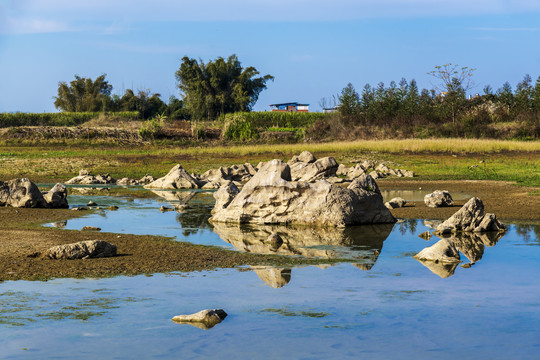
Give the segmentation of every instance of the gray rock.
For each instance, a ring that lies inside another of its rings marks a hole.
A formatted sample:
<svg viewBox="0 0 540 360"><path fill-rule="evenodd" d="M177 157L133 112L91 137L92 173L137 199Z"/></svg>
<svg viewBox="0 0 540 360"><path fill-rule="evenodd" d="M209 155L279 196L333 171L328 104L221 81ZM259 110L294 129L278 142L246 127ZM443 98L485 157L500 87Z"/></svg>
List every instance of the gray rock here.
<svg viewBox="0 0 540 360"><path fill-rule="evenodd" d="M46 208L48 205L43 195L35 184L25 177L21 179L15 179L4 182L0 182L0 206L9 206L19 208Z"/></svg>
<svg viewBox="0 0 540 360"><path fill-rule="evenodd" d="M355 166L349 169L347 176L350 179L355 179L361 176L365 175L365 170L366 170L362 165L358 164L355 165Z"/></svg>
<svg viewBox="0 0 540 360"><path fill-rule="evenodd" d="M65 245L55 246L47 250L43 256L50 259L66 259L70 260L75 259L85 259L92 258L111 257L116 256L117 250L116 246L101 240L90 240Z"/></svg>
<svg viewBox="0 0 540 360"><path fill-rule="evenodd" d="M290 172L292 180L295 181L311 182L323 179L331 176L335 176L337 171L338 165L336 161L333 157L326 157L318 160L312 163L308 163L300 162L293 164L290 168Z"/></svg>
<svg viewBox="0 0 540 360"><path fill-rule="evenodd" d="M404 199L400 197L396 197L385 203L385 206L389 209L401 208L402 207L406 205L407 201Z"/></svg>
<svg viewBox="0 0 540 360"><path fill-rule="evenodd" d="M473 197L459 210L448 219L441 224L437 226L436 233L441 234L460 232L477 231L475 232L490 231L505 231L506 227L492 214L485 215L483 203L479 198Z"/></svg>
<svg viewBox="0 0 540 360"><path fill-rule="evenodd" d="M139 185L148 184L154 182L156 179L151 175L147 175L149 174L145 175L145 176L138 180Z"/></svg>
<svg viewBox="0 0 540 360"><path fill-rule="evenodd" d="M414 256L415 259L420 260L448 263L460 262L460 256L458 251L453 243L447 239L442 239L430 247L423 248L423 250Z"/></svg>
<svg viewBox="0 0 540 360"><path fill-rule="evenodd" d="M156 180L144 186L144 188L153 189L195 189L199 188L196 180L184 169L178 164L172 168L167 175Z"/></svg>
<svg viewBox="0 0 540 360"><path fill-rule="evenodd" d="M227 317L227 313L221 309L215 309L211 310L207 309L196 313L188 315L178 315L173 317L172 319L174 322L181 323L199 324L202 326L196 326L203 329L207 329L211 328L219 323Z"/></svg>
<svg viewBox="0 0 540 360"><path fill-rule="evenodd" d="M226 208L236 196L240 191L236 185L230 181L225 184L219 188L219 190L214 193L214 197L216 201L215 205L212 211L212 215L213 214Z"/></svg>
<svg viewBox="0 0 540 360"><path fill-rule="evenodd" d="M369 176L373 178L374 179L382 178L385 176L383 176L376 171L373 171L369 173Z"/></svg>
<svg viewBox="0 0 540 360"><path fill-rule="evenodd" d="M425 195L424 200L426 206L434 208L439 207L445 207L453 205L453 200L449 192L445 190L441 191L442 190L437 190L429 194Z"/></svg>
<svg viewBox="0 0 540 360"><path fill-rule="evenodd" d="M47 192L43 194L43 196L49 208L70 208L67 199L67 189L64 184L57 183L52 189Z"/></svg>
<svg viewBox="0 0 540 360"><path fill-rule="evenodd" d="M375 182L368 176L356 180L346 188L331 184L326 181L318 181L311 183L291 181L290 169L288 165L277 159L266 163L232 200L228 190L224 189L215 193L216 203L211 221L220 222L269 224L305 224L329 226L341 226L361 224L384 223L394 223L395 219L384 205L378 188ZM227 206L223 204L230 202Z"/></svg>
<svg viewBox="0 0 540 360"><path fill-rule="evenodd" d="M349 167L343 164L339 164L339 165L336 171L336 175L339 176L347 176L347 175L349 171Z"/></svg>
<svg viewBox="0 0 540 360"><path fill-rule="evenodd" d="M96 206L99 205L93 201L89 201L87 205L88 206L93 206L91 207Z"/></svg>
<svg viewBox="0 0 540 360"><path fill-rule="evenodd" d="M317 160L313 154L308 151L304 151L299 155L298 156L298 161L306 163L312 163L316 161Z"/></svg>

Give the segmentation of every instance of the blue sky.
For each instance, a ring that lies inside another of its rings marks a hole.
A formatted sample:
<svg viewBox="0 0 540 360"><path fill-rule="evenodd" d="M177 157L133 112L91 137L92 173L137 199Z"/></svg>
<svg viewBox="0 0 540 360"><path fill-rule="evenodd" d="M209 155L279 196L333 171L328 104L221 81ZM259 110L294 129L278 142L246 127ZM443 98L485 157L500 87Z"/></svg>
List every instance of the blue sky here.
<svg viewBox="0 0 540 360"><path fill-rule="evenodd" d="M263 74L270 74L276 77L261 94L255 110L266 110L271 103L291 101L307 102L317 111L320 98L335 95L350 82L359 90L366 84L415 79L420 87L433 88L436 81L426 74L437 65L452 63L475 68L474 81L478 86L471 91L480 93L487 83L497 90L507 80L514 86L528 73L535 79L540 75L540 0L295 0L205 0L106 0L0 0L0 111L55 112L53 103L59 81L71 81L75 75L94 78L105 72L115 94L120 94L128 88L158 92L166 102L171 94L179 97L174 76L183 56L208 60L236 54L244 66L254 66Z"/></svg>

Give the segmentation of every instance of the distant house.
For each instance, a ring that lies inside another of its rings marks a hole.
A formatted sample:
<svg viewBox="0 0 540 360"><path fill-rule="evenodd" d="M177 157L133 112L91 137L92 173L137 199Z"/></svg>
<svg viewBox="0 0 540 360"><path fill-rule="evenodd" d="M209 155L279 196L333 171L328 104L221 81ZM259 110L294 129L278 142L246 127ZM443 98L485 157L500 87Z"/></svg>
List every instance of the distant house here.
<svg viewBox="0 0 540 360"><path fill-rule="evenodd" d="M323 108L323 113L331 113L338 112L339 110L339 106L333 106L335 107L327 108Z"/></svg>
<svg viewBox="0 0 540 360"><path fill-rule="evenodd" d="M285 112L309 112L309 104L303 104L296 102L291 102L289 103L284 103L274 104L268 105L273 108L272 109L271 111Z"/></svg>

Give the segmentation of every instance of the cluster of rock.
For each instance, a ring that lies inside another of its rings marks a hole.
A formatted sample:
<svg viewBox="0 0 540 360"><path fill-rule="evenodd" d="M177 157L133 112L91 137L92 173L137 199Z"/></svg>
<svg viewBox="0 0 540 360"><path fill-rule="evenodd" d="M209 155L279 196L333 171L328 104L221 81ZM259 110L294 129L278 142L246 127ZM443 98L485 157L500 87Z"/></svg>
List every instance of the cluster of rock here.
<svg viewBox="0 0 540 360"><path fill-rule="evenodd" d="M65 182L65 184L69 184L92 185L97 184L108 185L106 184L115 185L144 185L152 182L156 179L150 175L146 175L142 178L138 180L134 179L124 178L117 180L113 178L109 174L105 174L91 175L88 170L84 169L79 170L79 175Z"/></svg>
<svg viewBox="0 0 540 360"><path fill-rule="evenodd" d="M376 165L375 162L369 160L365 160L360 163L360 161L352 167L348 167L342 164L338 167L337 175L345 176L349 179L353 179L363 175L364 174L368 174L374 178L374 179L388 177L386 176L409 177L414 177L414 172L408 170L400 169L394 169L390 167L383 163Z"/></svg>
<svg viewBox="0 0 540 360"><path fill-rule="evenodd" d="M450 237L442 239L433 245L424 249L413 257L418 260L442 277L446 277L452 275L455 268L461 262L460 251L469 259L472 264L481 259L485 246L493 246L500 238L506 229L505 225L498 220L494 214L485 213L483 204L480 199L473 196L464 206L448 219L437 226L434 234L441 236L450 235ZM429 262L442 265L437 266Z"/></svg>
<svg viewBox="0 0 540 360"><path fill-rule="evenodd" d="M293 180L291 167L278 159L263 163L257 173L243 187L240 192L232 181L224 185L214 194L216 201L211 221L219 222L269 224L300 224L330 226L339 226L380 223L392 223L396 221L388 209L384 206L381 194L377 185L371 176L365 175L355 180L346 188L335 185L325 180L318 180L314 182L298 181ZM326 160L320 163L314 162L297 170L294 179L303 179L325 171L319 164L327 164Z"/></svg>
<svg viewBox="0 0 540 360"><path fill-rule="evenodd" d="M57 184L50 190L46 192L41 192L35 183L26 178L15 179L5 182L0 181L0 206L8 206L20 208L69 208L67 197L67 188L62 184Z"/></svg>

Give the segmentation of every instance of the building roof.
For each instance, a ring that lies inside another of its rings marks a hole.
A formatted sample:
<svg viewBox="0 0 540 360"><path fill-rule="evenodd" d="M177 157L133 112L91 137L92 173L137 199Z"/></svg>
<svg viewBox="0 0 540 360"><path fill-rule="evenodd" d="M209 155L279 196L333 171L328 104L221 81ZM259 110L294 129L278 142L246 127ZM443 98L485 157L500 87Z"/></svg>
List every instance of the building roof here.
<svg viewBox="0 0 540 360"><path fill-rule="evenodd" d="M300 103L296 102L289 102L287 103L283 103L271 104L268 106L283 106L287 105L304 106L309 106L309 104Z"/></svg>

